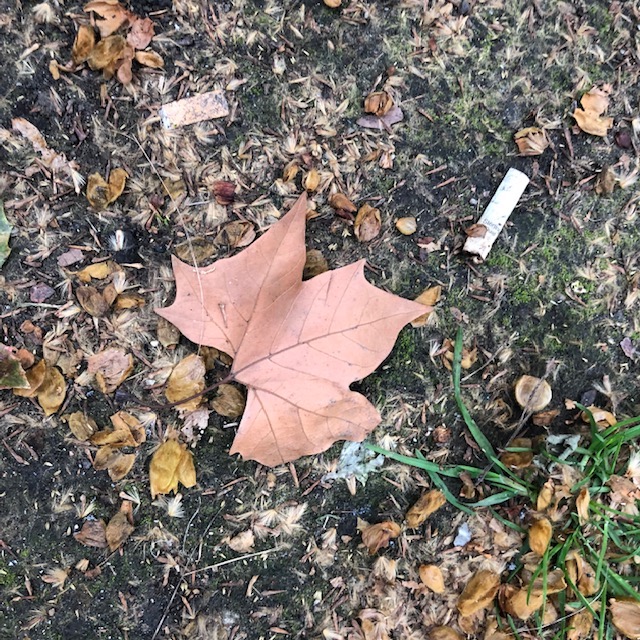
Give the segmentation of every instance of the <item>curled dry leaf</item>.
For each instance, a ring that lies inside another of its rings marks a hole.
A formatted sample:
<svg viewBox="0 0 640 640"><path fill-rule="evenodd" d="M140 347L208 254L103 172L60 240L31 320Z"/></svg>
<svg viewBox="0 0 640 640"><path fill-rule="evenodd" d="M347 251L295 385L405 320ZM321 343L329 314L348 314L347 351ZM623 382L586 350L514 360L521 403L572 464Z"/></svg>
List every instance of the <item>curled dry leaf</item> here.
<svg viewBox="0 0 640 640"><path fill-rule="evenodd" d="M396 227L401 234L406 235L411 235L417 231L417 222L415 217L402 217L397 220L395 224Z"/></svg>
<svg viewBox="0 0 640 640"><path fill-rule="evenodd" d="M455 343L452 339L444 339L443 345L442 363L450 372L452 369L452 364L454 359ZM478 350L476 346L472 349L463 346L461 357L461 368L466 370L472 367L477 360L477 356Z"/></svg>
<svg viewBox="0 0 640 640"><path fill-rule="evenodd" d="M375 208L366 203L359 208L354 224L354 231L357 239L361 242L367 242L372 240L379 235L381 228L381 218L380 211Z"/></svg>
<svg viewBox="0 0 640 640"><path fill-rule="evenodd" d="M86 195L89 202L96 210L102 210L114 202L122 193L124 189L128 175L124 169L118 168L111 171L109 177L109 182L105 181L99 173L91 174L88 179L87 186Z"/></svg>
<svg viewBox="0 0 640 640"><path fill-rule="evenodd" d="M72 58L74 63L78 65L86 61L95 46L96 40L94 29L88 25L81 25L78 30L72 49Z"/></svg>
<svg viewBox="0 0 640 640"><path fill-rule="evenodd" d="M13 389L14 394L21 397L34 397L37 393L44 380L47 368L47 364L44 360L40 360L37 364L28 369L25 373L27 383L27 387L18 387Z"/></svg>
<svg viewBox="0 0 640 640"><path fill-rule="evenodd" d="M437 286L428 287L414 300L428 308L426 312L411 322L411 325L415 328L426 325L433 312L433 308L437 303L441 296L441 285L435 285Z"/></svg>
<svg viewBox="0 0 640 640"><path fill-rule="evenodd" d="M252 224L247 221L232 221L224 226L217 235L215 240L216 244L222 244L227 245L232 248L240 248L245 247L252 243L256 237L256 233Z"/></svg>
<svg viewBox="0 0 640 640"><path fill-rule="evenodd" d="M550 521L546 518L541 518L536 520L529 529L528 535L529 545L532 550L533 551L540 556L543 556L550 543L553 531Z"/></svg>
<svg viewBox="0 0 640 640"><path fill-rule="evenodd" d="M80 531L73 534L74 539L87 547L106 548L108 545L106 537L106 523L101 519L99 520L89 520L85 521Z"/></svg>
<svg viewBox="0 0 640 640"><path fill-rule="evenodd" d="M102 70L107 80L114 75L115 71L127 45L126 40L121 35L113 35L100 40L90 52L87 58L87 63L92 70Z"/></svg>
<svg viewBox="0 0 640 640"><path fill-rule="evenodd" d="M46 416L52 415L57 412L62 405L65 399L67 389L65 380L60 371L54 366L46 366L44 377L37 390L37 399Z"/></svg>
<svg viewBox="0 0 640 640"><path fill-rule="evenodd" d="M218 387L216 396L211 402L211 407L220 415L231 418L236 418L243 414L246 402L244 395L236 386L229 384L222 384Z"/></svg>
<svg viewBox="0 0 640 640"><path fill-rule="evenodd" d="M74 437L81 441L87 441L98 429L98 428L94 420L82 412L75 412L63 417L66 421Z"/></svg>
<svg viewBox="0 0 640 640"><path fill-rule="evenodd" d="M548 381L528 375L523 375L517 381L514 388L515 399L520 406L525 410L534 413L542 410L551 402L552 396L552 391Z"/></svg>
<svg viewBox="0 0 640 640"><path fill-rule="evenodd" d="M146 440L146 434L144 428L136 418L127 412L120 411L110 417L114 429L99 431L91 436L91 440L92 444L100 446L105 445L111 445L118 448L127 446L136 447Z"/></svg>
<svg viewBox="0 0 640 640"><path fill-rule="evenodd" d="M586 597L593 595L599 590L599 584L596 580L596 573L592 566L584 560L577 550L571 550L567 555L565 562L565 569L570 580L577 588L580 593Z"/></svg>
<svg viewBox="0 0 640 640"><path fill-rule="evenodd" d="M547 576L539 575L532 584L526 588L533 594L542 596L555 594L565 590L567 586L562 569L555 569L546 573Z"/></svg>
<svg viewBox="0 0 640 640"><path fill-rule="evenodd" d="M17 355L17 349L0 344L0 390L5 389L30 389L30 384L21 364L20 359Z"/></svg>
<svg viewBox="0 0 640 640"><path fill-rule="evenodd" d="M386 521L377 524L367 525L361 530L362 540L364 544L367 548L370 555L374 555L380 549L388 546L389 542L400 535L401 529L399 525L391 521Z"/></svg>
<svg viewBox="0 0 640 640"><path fill-rule="evenodd" d="M88 358L88 372L94 375L99 389L102 393L109 394L115 391L133 371L133 357L122 349L112 347L104 350Z"/></svg>
<svg viewBox="0 0 640 640"><path fill-rule="evenodd" d="M555 488L552 480L548 479L544 484L539 493L537 498L536 507L537 511L541 512L547 509L550 505L553 498L555 492Z"/></svg>
<svg viewBox="0 0 640 640"><path fill-rule="evenodd" d="M205 387L205 383L204 378L206 371L203 359L199 355L191 354L178 363L174 368L169 378L165 392L166 398L172 403L180 401L191 397L202 392ZM179 405L179 409L186 410L195 410L199 405L202 398L198 396Z"/></svg>
<svg viewBox="0 0 640 640"><path fill-rule="evenodd" d="M110 304L99 290L92 286L83 286L76 289L76 296L81 307L93 317L103 317L110 311Z"/></svg>
<svg viewBox="0 0 640 640"><path fill-rule="evenodd" d="M110 477L113 482L117 482L124 478L129 472L135 463L136 455L132 453L128 454L122 453L116 446L110 445L103 445L97 452L94 458L94 468L97 470L107 470Z"/></svg>
<svg viewBox="0 0 640 640"><path fill-rule="evenodd" d="M598 174L596 179L595 190L596 194L601 195L609 195L613 192L617 180L617 176L613 170L609 165L605 165Z"/></svg>
<svg viewBox="0 0 640 640"><path fill-rule="evenodd" d="M108 547L112 552L119 548L129 537L134 530L135 527L131 524L127 515L124 511L121 510L110 520L106 527L105 535ZM129 501L122 504L131 504Z"/></svg>
<svg viewBox="0 0 640 640"><path fill-rule="evenodd" d="M587 407L596 424L601 429L617 424L617 419L614 414L608 411L592 405L592 406ZM590 423L590 418L587 412L583 411L580 415L581 419L586 423Z"/></svg>
<svg viewBox="0 0 640 640"><path fill-rule="evenodd" d="M150 464L149 475L150 487L152 498L159 494L167 494L173 491L177 491L179 482L188 488L196 484L196 473L191 452L183 445L174 440L166 440L154 453Z"/></svg>
<svg viewBox="0 0 640 640"><path fill-rule="evenodd" d="M137 17L131 24L131 27L127 35L127 42L136 49L141 50L146 48L151 42L154 36L154 22L149 18L141 18Z"/></svg>
<svg viewBox="0 0 640 640"><path fill-rule="evenodd" d="M357 212L357 208L345 194L339 192L332 195L329 199L329 204L333 209L353 213Z"/></svg>
<svg viewBox="0 0 640 640"><path fill-rule="evenodd" d="M428 638L430 640L463 640L463 636L453 628L448 626L438 626L433 628L429 631Z"/></svg>
<svg viewBox="0 0 640 640"><path fill-rule="evenodd" d="M309 192L314 192L318 188L320 181L320 175L316 168L312 168L306 175L303 182L304 188Z"/></svg>
<svg viewBox="0 0 640 640"><path fill-rule="evenodd" d="M116 31L127 23L131 19L135 19L135 15L122 6L118 0L93 0L83 7L86 13L93 11L103 19L96 20L96 25L100 32L101 37L105 38Z"/></svg>
<svg viewBox="0 0 640 640"><path fill-rule="evenodd" d="M475 573L466 585L462 593L458 599L457 606L458 610L462 616L469 616L487 607L493 600L497 592L500 585L500 577L496 572L488 569L482 569Z"/></svg>
<svg viewBox="0 0 640 640"><path fill-rule="evenodd" d="M617 599L613 598L609 600L609 612L611 617L611 621L615 628L624 636L633 640L640 640L640 602L628 599Z"/></svg>
<svg viewBox="0 0 640 640"><path fill-rule="evenodd" d="M593 623L593 615L588 609L584 608L579 611L570 617L567 623L567 640L581 640L590 636Z"/></svg>
<svg viewBox="0 0 640 640"><path fill-rule="evenodd" d="M603 137L607 135L608 131L613 125L613 117L604 117L609 105L609 98L611 91L611 85L605 85L601 88L595 87L583 95L580 101L582 108L576 108L572 114L581 130L590 134Z"/></svg>
<svg viewBox="0 0 640 640"><path fill-rule="evenodd" d="M111 261L100 262L92 264L77 272L77 276L80 281L84 283L89 283L93 279L102 280L108 277L114 270L115 264Z"/></svg>
<svg viewBox="0 0 640 640"><path fill-rule="evenodd" d="M589 515L590 495L588 487L584 486L580 491L576 500L576 509L580 525L584 525L589 519Z"/></svg>
<svg viewBox="0 0 640 640"><path fill-rule="evenodd" d="M320 250L308 250L306 254L306 259L303 272L303 279L307 280L329 270L328 263Z"/></svg>
<svg viewBox="0 0 640 640"><path fill-rule="evenodd" d="M364 107L365 112L373 114L379 117L383 116L389 112L393 106L393 98L385 91L372 92L365 98Z"/></svg>
<svg viewBox="0 0 640 640"><path fill-rule="evenodd" d="M135 60L140 64L146 66L150 68L164 68L164 61L162 57L157 53L153 51L135 51Z"/></svg>
<svg viewBox="0 0 640 640"><path fill-rule="evenodd" d="M529 467L533 461L532 440L529 438L516 438L511 443L508 450L504 452L499 456L504 465L512 469L521 469ZM516 451L512 449L523 449L520 451Z"/></svg>
<svg viewBox="0 0 640 640"><path fill-rule="evenodd" d="M470 226L464 229L466 236L472 238L484 238L487 233L487 227L483 224L475 223Z"/></svg>
<svg viewBox="0 0 640 640"><path fill-rule="evenodd" d="M542 154L550 144L546 131L537 127L528 127L519 131L514 135L514 139L518 148L520 155L525 156L533 156Z"/></svg>
<svg viewBox="0 0 640 640"><path fill-rule="evenodd" d="M528 588L519 589L513 585L508 584L502 586L500 590L499 599L500 605L503 610L510 615L521 620L526 620L537 611L541 608L544 603L545 599L543 595L531 593Z"/></svg>
<svg viewBox="0 0 640 640"><path fill-rule="evenodd" d="M432 591L439 594L444 593L445 587L442 571L435 565L421 565L419 568L419 576L422 582Z"/></svg>
<svg viewBox="0 0 640 640"><path fill-rule="evenodd" d="M416 528L423 524L428 517L443 506L446 502L446 498L442 492L438 490L430 490L421 496L418 500L409 510L406 516L407 526L410 528Z"/></svg>
<svg viewBox="0 0 640 640"><path fill-rule="evenodd" d="M248 529L237 534L226 541L228 546L233 550L239 553L246 553L251 551L254 547L255 541L255 537L251 529Z"/></svg>

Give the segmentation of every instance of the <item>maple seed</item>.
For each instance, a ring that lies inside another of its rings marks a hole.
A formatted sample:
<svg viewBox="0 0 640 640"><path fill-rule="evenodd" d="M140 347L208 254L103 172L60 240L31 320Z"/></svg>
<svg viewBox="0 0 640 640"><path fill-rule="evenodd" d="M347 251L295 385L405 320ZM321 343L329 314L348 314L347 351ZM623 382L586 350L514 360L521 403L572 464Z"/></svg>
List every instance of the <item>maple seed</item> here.
<svg viewBox="0 0 640 640"><path fill-rule="evenodd" d="M174 304L156 312L175 325L188 338L198 344L214 347L234 358L228 379L247 386L246 407L231 450L268 466L272 466L325 450L338 440L360 441L381 421L377 410L364 396L350 390L349 385L374 371L391 351L397 335L404 325L424 313L424 306L380 290L365 280L363 261L323 273L303 282L302 277L307 255L304 242L307 201L306 194L301 196L291 210L250 246L232 257L218 260L205 269L199 270L174 258L173 265L177 290Z"/></svg>

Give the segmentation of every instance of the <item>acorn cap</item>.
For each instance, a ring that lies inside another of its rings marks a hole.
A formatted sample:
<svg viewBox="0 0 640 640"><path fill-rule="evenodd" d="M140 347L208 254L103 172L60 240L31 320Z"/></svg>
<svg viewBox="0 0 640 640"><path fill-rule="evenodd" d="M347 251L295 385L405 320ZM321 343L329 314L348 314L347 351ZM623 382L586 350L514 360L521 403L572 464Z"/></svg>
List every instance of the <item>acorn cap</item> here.
<svg viewBox="0 0 640 640"><path fill-rule="evenodd" d="M514 390L516 401L523 409L530 411L534 413L543 410L550 402L552 398L552 391L550 385L544 380L528 375L524 375L517 380Z"/></svg>

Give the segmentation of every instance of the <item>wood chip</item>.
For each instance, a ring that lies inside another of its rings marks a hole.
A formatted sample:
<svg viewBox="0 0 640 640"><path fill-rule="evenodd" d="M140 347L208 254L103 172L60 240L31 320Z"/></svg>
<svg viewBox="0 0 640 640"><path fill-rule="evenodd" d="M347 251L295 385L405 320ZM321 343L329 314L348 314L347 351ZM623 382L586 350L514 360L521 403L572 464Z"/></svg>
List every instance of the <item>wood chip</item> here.
<svg viewBox="0 0 640 640"><path fill-rule="evenodd" d="M229 115L229 106L221 90L209 92L163 105L159 111L163 127L167 129L171 129L216 118L221 118Z"/></svg>

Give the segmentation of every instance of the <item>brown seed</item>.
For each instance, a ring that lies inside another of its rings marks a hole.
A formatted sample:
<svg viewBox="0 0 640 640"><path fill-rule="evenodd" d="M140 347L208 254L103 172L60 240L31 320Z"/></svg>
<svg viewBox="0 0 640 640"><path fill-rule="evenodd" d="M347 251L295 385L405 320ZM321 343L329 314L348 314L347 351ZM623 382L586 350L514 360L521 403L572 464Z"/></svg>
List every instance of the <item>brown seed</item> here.
<svg viewBox="0 0 640 640"><path fill-rule="evenodd" d="M411 235L416 232L417 228L417 220L413 217L404 217L398 219L395 224L396 228L404 235Z"/></svg>
<svg viewBox="0 0 640 640"><path fill-rule="evenodd" d="M235 196L235 183L228 181L217 181L213 183L212 192L218 204L223 205L228 205L234 202Z"/></svg>
<svg viewBox="0 0 640 640"><path fill-rule="evenodd" d="M336 210L340 210L352 213L357 211L357 207L351 202L347 196L342 193L334 193L329 199L329 205Z"/></svg>

